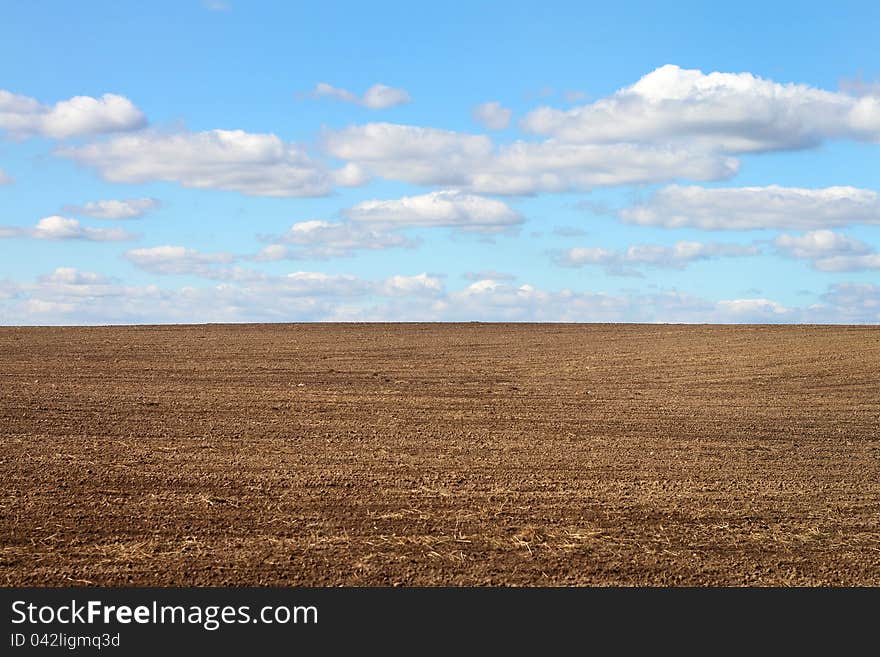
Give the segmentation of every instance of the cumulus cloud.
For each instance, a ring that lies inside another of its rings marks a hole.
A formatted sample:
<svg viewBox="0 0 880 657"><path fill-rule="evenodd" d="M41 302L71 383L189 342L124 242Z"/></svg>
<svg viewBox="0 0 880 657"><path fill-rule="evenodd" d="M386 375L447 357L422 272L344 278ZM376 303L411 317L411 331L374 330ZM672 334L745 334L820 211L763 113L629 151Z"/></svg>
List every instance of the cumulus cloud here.
<svg viewBox="0 0 880 657"><path fill-rule="evenodd" d="M214 265L231 263L236 259L233 255L226 253L205 253L181 246L164 245L155 247L135 249L127 251L124 256L127 260L139 268L152 273L167 275L176 274L196 275L213 277L218 273Z"/></svg>
<svg viewBox="0 0 880 657"><path fill-rule="evenodd" d="M353 296L369 293L373 288L372 283L351 275L337 274L329 274L317 272L294 272L278 278L269 279L268 284L273 288L276 284L286 294L296 294L301 296L314 295Z"/></svg>
<svg viewBox="0 0 880 657"><path fill-rule="evenodd" d="M425 273L414 276L404 276L398 275L388 278L382 285L382 293L386 296L438 296L442 294L444 290L443 281L438 277Z"/></svg>
<svg viewBox="0 0 880 657"><path fill-rule="evenodd" d="M578 292L567 289L557 291L543 290L529 284L516 285L489 279L474 282L462 290L449 293L444 299L444 305L436 314L446 320L589 322L639 321L692 321L714 315L716 308L715 304L693 296L676 292L664 292L653 294L612 294L592 292Z"/></svg>
<svg viewBox="0 0 880 657"><path fill-rule="evenodd" d="M776 237L773 242L780 254L789 257L809 260L813 269L830 272L859 271L880 269L880 255L869 245L845 235L828 230L817 230L798 235L783 234Z"/></svg>
<svg viewBox="0 0 880 657"><path fill-rule="evenodd" d="M14 179L8 175L0 168L0 186L9 185L14 184Z"/></svg>
<svg viewBox="0 0 880 657"><path fill-rule="evenodd" d="M690 227L712 230L737 230L775 228L790 229L812 229L857 224L880 224L880 199L876 192L852 187L832 187L820 189L789 188L777 186L729 188L711 188L671 185L660 190L646 202L620 211L619 218L626 223L673 228Z"/></svg>
<svg viewBox="0 0 880 657"><path fill-rule="evenodd" d="M844 255L864 254L871 251L871 247L860 241L830 230L817 230L798 235L783 234L776 237L773 243L782 254L797 258L813 259Z"/></svg>
<svg viewBox="0 0 880 657"><path fill-rule="evenodd" d="M668 322L709 323L878 323L880 319L880 285L843 283L830 286L818 304L794 308L764 297L725 299L716 302L677 291L610 293L541 289L528 284L516 285L492 279L477 280L462 289L446 292L439 277L426 274L393 276L385 280L370 281L347 275L308 272L226 281L205 287L188 286L167 290L154 285L132 287L98 274L63 267L30 283L3 282L0 286L0 324L205 322L260 321L463 321Z"/></svg>
<svg viewBox="0 0 880 657"><path fill-rule="evenodd" d="M280 236L271 239L272 243L262 249L253 259L260 261L272 261L290 259L321 259L350 256L360 250L376 250L415 246L416 242L396 233L381 230L351 222L332 222L313 220L293 224L290 229Z"/></svg>
<svg viewBox="0 0 880 657"><path fill-rule="evenodd" d="M68 268L60 268L34 282L14 284L0 315L0 323L11 324L95 323L100 324L171 322L175 323L251 321L332 320L344 311L346 302L362 297L376 288L375 284L352 276L305 272L295 272L288 275L222 282L209 287L185 287L166 290L155 285L139 286L126 286L99 274Z"/></svg>
<svg viewBox="0 0 880 657"><path fill-rule="evenodd" d="M382 84L374 84L361 97L346 89L337 87L324 82L319 82L312 91L311 96L318 98L325 97L344 102L355 104L374 110L384 109L411 102L411 96L407 91Z"/></svg>
<svg viewBox="0 0 880 657"><path fill-rule="evenodd" d="M738 171L739 163L733 158L666 146L645 146L630 144L578 144L549 140L542 142L519 141L496 148L488 137L430 128L384 123L372 123L324 133L321 142L325 151L334 157L352 162L371 174L421 185L454 187L469 192L502 195L519 195L576 190L600 186L662 182L680 178L701 181L727 179Z"/></svg>
<svg viewBox="0 0 880 657"><path fill-rule="evenodd" d="M682 269L693 262L721 257L739 257L755 255L761 251L757 245L743 245L712 242L678 241L673 246L651 245L636 245L623 250L608 250L596 247L576 247L557 253L555 259L558 264L568 267L580 267L586 265L601 265L610 273L618 275L631 275L635 266Z"/></svg>
<svg viewBox="0 0 880 657"><path fill-rule="evenodd" d="M473 109L472 116L476 122L491 130L501 130L505 129L509 126L512 115L512 110L505 108L498 102L494 101L480 104Z"/></svg>
<svg viewBox="0 0 880 657"><path fill-rule="evenodd" d="M75 205L65 206L64 211L73 214L83 215L99 219L127 219L140 218L150 211L157 209L161 204L158 199L150 198L136 198L138 199L115 200L105 200L91 201L79 206Z"/></svg>
<svg viewBox="0 0 880 657"><path fill-rule="evenodd" d="M106 181L122 183L140 183L154 181L177 182L185 187L233 190L252 196L297 197L322 196L331 193L334 184L341 185L354 180L352 169L344 170L338 175L314 160L299 146L284 142L274 134L258 134L235 130L211 130L202 132L183 132L168 134L151 131L114 137L106 141L58 149L57 153L84 165L94 167ZM352 184L361 184L362 178Z"/></svg>
<svg viewBox="0 0 880 657"><path fill-rule="evenodd" d="M226 285L242 286L260 293L274 288L288 295L332 295L336 296L357 295L371 293L390 296L412 296L440 294L443 290L441 278L424 273L414 276L397 275L380 282L366 281L350 275L300 271L278 276L239 267L227 267L237 259L230 253L206 253L186 247L167 245L126 251L124 258L142 270L161 275L190 275L212 280L223 281Z"/></svg>
<svg viewBox="0 0 880 657"><path fill-rule="evenodd" d="M507 231L524 222L523 217L503 202L456 191L438 191L422 195L390 200L370 200L362 202L343 212L351 221L389 229L408 227L450 227L465 231L489 234Z"/></svg>
<svg viewBox="0 0 880 657"><path fill-rule="evenodd" d="M99 98L77 96L50 106L44 105L32 98L0 89L0 129L10 136L18 139L38 136L59 139L135 130L146 126L146 117L128 98L113 94L105 94Z"/></svg>
<svg viewBox="0 0 880 657"><path fill-rule="evenodd" d="M472 167L473 163L491 156L493 149L492 141L484 135L473 135L438 129L386 123L371 123L366 125L352 126L338 131L326 130L321 139L324 149L334 157L356 163L363 168L383 177L422 184L462 183L461 171Z"/></svg>
<svg viewBox="0 0 880 657"><path fill-rule="evenodd" d="M722 300L717 305L721 312L733 318L742 317L746 321L772 320L791 313L790 309L779 303L763 298L748 298L744 299Z"/></svg>
<svg viewBox="0 0 880 657"><path fill-rule="evenodd" d="M800 84L782 84L746 73L708 73L667 64L642 77L638 82L594 103L567 110L543 107L533 111L522 120L521 125L527 131L575 143L605 143L609 142L656 143L684 142L693 147L735 153L798 149L816 146L826 139L848 139L875 142L880 138L880 98L828 91Z"/></svg>
<svg viewBox="0 0 880 657"><path fill-rule="evenodd" d="M135 238L135 236L121 229L114 229L94 228L82 226L78 220L57 215L53 215L39 220L35 226L31 227L9 226L0 226L0 238L27 238L49 240L121 241L127 241Z"/></svg>

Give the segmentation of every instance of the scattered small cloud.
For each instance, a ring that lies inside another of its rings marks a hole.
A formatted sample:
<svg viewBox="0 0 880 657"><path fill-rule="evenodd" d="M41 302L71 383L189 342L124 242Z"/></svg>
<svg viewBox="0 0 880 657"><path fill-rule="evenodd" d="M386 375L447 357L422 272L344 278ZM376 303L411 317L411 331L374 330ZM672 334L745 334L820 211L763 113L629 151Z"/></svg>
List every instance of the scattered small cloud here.
<svg viewBox="0 0 880 657"><path fill-rule="evenodd" d="M322 259L351 256L357 251L407 247L412 249L418 242L396 233L377 229L351 222L331 222L314 220L295 223L282 235L268 238L272 243L262 249L253 259L257 261L297 260L302 259Z"/></svg>
<svg viewBox="0 0 880 657"><path fill-rule="evenodd" d="M362 202L343 212L351 221L375 226L387 230L406 227L451 227L462 231L489 234L506 232L523 223L524 219L520 214L501 201L455 191L437 191L426 194L390 200L370 200Z"/></svg>
<svg viewBox="0 0 880 657"><path fill-rule="evenodd" d="M382 284L381 291L386 296L438 296L444 293L443 281L438 277L424 273L414 276L402 276L398 275L390 277Z"/></svg>
<svg viewBox="0 0 880 657"><path fill-rule="evenodd" d="M830 230L814 230L799 235L781 234L772 241L781 254L791 257L812 260L838 256L862 255L873 251L870 246L860 241Z"/></svg>
<svg viewBox="0 0 880 657"><path fill-rule="evenodd" d="M101 241L124 241L133 240L136 236L118 228L107 229L82 226L78 220L57 215L53 215L39 220L34 227L8 226L0 226L0 238L24 238L59 241L68 240Z"/></svg>
<svg viewBox="0 0 880 657"><path fill-rule="evenodd" d="M359 105L368 109L375 110L385 109L396 106L410 103L412 99L408 91L382 84L375 84L366 90L364 94L360 96L346 89L334 86L320 81L310 93L312 98L331 98L343 102Z"/></svg>
<svg viewBox="0 0 880 657"><path fill-rule="evenodd" d="M205 253L181 246L165 245L161 246L129 250L123 255L127 260L140 269L156 274L167 275L196 275L211 278L217 277L216 265L232 263L236 258L228 253Z"/></svg>
<svg viewBox="0 0 880 657"><path fill-rule="evenodd" d="M828 230L816 230L799 235L781 234L772 241L779 254L788 257L807 260L815 270L828 272L849 272L875 270L880 269L880 256L872 246L845 235Z"/></svg>
<svg viewBox="0 0 880 657"><path fill-rule="evenodd" d="M746 298L744 299L723 300L718 302L718 308L725 314L732 318L741 317L747 317L751 322L758 318L771 319L790 313L790 309L779 303L765 298Z"/></svg>
<svg viewBox="0 0 880 657"><path fill-rule="evenodd" d="M161 204L158 199L150 198L136 198L138 199L114 200L103 200L87 202L81 205L69 205L62 208L67 213L87 216L98 219L130 219L139 218L151 211L159 208Z"/></svg>
<svg viewBox="0 0 880 657"><path fill-rule="evenodd" d="M870 283L839 283L831 286L810 306L792 307L760 295L714 301L671 290L622 291L616 294L543 289L535 286L488 279L476 280L462 289L445 291L440 277L432 274L397 275L375 282L344 274L300 271L284 275L229 278L217 284L166 289L155 285L127 286L100 274L61 266L51 273L32 282L0 281L0 323L9 324L202 322L281 321L514 321L746 323L825 323L876 324L880 319L880 286Z"/></svg>
<svg viewBox="0 0 880 657"><path fill-rule="evenodd" d="M693 262L720 257L740 257L757 255L761 252L757 245L743 245L719 243L715 242L705 243L689 241L678 241L673 246L643 245L632 246L624 250L612 250L596 247L579 247L553 253L556 263L565 267L581 267L587 265L603 266L610 275L640 275L635 267L643 266L662 268L682 269Z"/></svg>
<svg viewBox="0 0 880 657"><path fill-rule="evenodd" d="M512 115L512 110L505 108L498 102L493 101L480 104L473 109L472 116L475 121L490 130L501 130L505 129L509 126Z"/></svg>

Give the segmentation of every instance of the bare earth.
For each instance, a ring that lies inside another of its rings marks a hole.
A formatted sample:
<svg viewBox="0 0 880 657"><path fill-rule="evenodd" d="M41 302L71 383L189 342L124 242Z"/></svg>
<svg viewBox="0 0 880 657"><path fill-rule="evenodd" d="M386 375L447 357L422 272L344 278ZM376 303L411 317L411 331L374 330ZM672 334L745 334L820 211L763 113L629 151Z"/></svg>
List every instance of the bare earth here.
<svg viewBox="0 0 880 657"><path fill-rule="evenodd" d="M877 327L443 324L291 324L92 328L0 328L0 584L13 585L393 585L880 585L880 331Z"/></svg>

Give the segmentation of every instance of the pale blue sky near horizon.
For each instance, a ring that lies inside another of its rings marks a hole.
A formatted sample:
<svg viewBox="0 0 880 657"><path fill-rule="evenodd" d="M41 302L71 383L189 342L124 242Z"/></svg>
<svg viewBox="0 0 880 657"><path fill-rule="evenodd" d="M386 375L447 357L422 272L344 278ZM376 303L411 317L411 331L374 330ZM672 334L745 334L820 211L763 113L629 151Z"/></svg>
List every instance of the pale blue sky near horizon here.
<svg viewBox="0 0 880 657"><path fill-rule="evenodd" d="M0 324L43 324L343 320L517 320L879 323L880 314L880 94L879 6L871 2L677 3L475 2L416 6L402 2L12 2L4 6L0 38ZM120 201L102 219L86 203Z"/></svg>

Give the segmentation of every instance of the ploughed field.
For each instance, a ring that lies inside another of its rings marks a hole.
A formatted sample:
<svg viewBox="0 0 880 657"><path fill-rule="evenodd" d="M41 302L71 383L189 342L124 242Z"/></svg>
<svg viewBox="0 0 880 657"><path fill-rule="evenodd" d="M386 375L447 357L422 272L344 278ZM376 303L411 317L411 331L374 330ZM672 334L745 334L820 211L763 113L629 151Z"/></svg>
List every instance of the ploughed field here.
<svg viewBox="0 0 880 657"><path fill-rule="evenodd" d="M872 327L469 324L319 324L0 329L0 585L17 585L880 585L880 329Z"/></svg>

